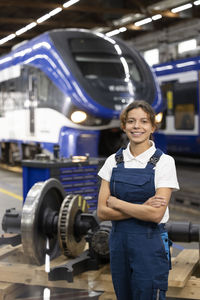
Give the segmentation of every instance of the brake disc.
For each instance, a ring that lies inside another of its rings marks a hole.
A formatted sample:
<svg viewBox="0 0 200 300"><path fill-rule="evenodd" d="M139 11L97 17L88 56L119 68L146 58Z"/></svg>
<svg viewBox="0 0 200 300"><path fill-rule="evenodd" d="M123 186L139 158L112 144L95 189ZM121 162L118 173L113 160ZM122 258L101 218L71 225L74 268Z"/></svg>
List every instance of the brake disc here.
<svg viewBox="0 0 200 300"><path fill-rule="evenodd" d="M80 195L75 195L69 194L71 195L67 195L62 204L58 220L58 237L61 248L65 256L70 257L76 257L81 254L85 247L86 243L84 235L77 234L75 225L77 221L78 217L81 213L88 212L88 206L86 200Z"/></svg>
<svg viewBox="0 0 200 300"><path fill-rule="evenodd" d="M21 225L21 229L22 243L25 256L27 256L31 263L37 264L39 265L44 263L45 259L47 238L43 228L45 216L47 211L53 212L58 214L60 210L61 205L66 194L61 183L57 180L52 178L44 182L39 182L34 185L29 191L24 204L22 212ZM49 249L48 253L51 259L59 255L60 253L59 245L57 237L57 231L56 234L49 238Z"/></svg>

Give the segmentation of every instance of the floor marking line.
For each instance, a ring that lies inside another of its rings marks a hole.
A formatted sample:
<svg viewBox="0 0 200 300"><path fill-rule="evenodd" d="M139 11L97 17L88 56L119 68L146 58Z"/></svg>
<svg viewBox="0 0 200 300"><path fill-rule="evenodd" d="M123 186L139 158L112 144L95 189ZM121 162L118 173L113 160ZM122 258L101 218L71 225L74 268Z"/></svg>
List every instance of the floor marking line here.
<svg viewBox="0 0 200 300"><path fill-rule="evenodd" d="M21 201L23 200L23 197L16 194L8 191L4 189L0 188L0 192L15 198Z"/></svg>

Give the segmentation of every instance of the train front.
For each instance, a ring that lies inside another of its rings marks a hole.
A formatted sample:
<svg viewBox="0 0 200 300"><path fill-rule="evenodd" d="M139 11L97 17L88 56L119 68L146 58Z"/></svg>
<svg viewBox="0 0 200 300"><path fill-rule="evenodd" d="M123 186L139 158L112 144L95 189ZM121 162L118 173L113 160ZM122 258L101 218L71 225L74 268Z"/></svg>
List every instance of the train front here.
<svg viewBox="0 0 200 300"><path fill-rule="evenodd" d="M58 50L61 55L63 60L69 68L72 78L71 82L75 80L74 88L76 91L76 96L72 98L73 100L67 114L69 119L78 124L80 128L87 130L89 128L100 132L99 142L98 155L102 156L106 156L118 149L124 142L124 136L119 127L119 115L123 108L135 100L144 100L151 104L157 113L160 111L162 106L160 93L153 74L150 68L141 56L135 49L131 49L121 40L110 38L105 35L85 30L61 30L51 32L51 37ZM78 123L74 116L78 115Z"/></svg>

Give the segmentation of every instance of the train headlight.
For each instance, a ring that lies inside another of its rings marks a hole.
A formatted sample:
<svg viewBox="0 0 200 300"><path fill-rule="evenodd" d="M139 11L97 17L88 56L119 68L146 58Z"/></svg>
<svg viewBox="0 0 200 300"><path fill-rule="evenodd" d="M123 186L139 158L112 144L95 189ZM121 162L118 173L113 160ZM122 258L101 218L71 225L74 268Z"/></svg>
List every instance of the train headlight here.
<svg viewBox="0 0 200 300"><path fill-rule="evenodd" d="M155 119L156 123L161 123L163 118L163 113L161 112L159 113L155 116Z"/></svg>
<svg viewBox="0 0 200 300"><path fill-rule="evenodd" d="M71 120L75 123L81 123L85 121L87 117L87 114L85 112L81 111L74 111L71 115Z"/></svg>

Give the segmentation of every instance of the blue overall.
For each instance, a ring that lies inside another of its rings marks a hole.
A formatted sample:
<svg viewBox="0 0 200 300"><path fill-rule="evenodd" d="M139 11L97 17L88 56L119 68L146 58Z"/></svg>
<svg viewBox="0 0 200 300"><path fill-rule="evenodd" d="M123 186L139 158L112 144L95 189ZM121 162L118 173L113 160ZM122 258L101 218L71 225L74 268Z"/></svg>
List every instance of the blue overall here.
<svg viewBox="0 0 200 300"><path fill-rule="evenodd" d="M134 218L117 221L112 221L112 228L110 236L110 259L112 278L115 291L118 300L165 300L165 294L168 287L168 275L170 266L168 240L168 236L166 231L164 225L146 221L142 221ZM116 154L117 167L113 168L110 185L111 195L131 203L142 204L149 198L155 195L154 174L154 167L162 154L161 150L157 149L153 156L152 156L144 169L136 168L124 168L122 148Z"/></svg>

